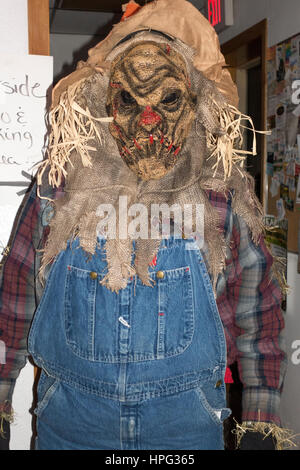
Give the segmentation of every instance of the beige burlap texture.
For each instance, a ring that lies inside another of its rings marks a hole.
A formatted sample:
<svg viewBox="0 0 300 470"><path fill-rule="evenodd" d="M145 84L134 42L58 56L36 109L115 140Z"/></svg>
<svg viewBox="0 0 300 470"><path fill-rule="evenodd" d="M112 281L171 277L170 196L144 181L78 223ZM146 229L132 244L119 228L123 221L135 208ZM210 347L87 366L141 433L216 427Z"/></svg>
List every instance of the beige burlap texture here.
<svg viewBox="0 0 300 470"><path fill-rule="evenodd" d="M238 103L237 90L226 67L225 60L220 50L218 37L214 29L207 20L188 0L155 0L139 10L132 16L114 26L108 36L96 46L89 50L89 57L87 61L80 61L75 71L61 80L53 90L53 107L58 104L61 94L71 85L92 74L94 70L102 70L108 68L107 57L115 46L126 36L142 29L161 31L180 40L194 50L193 66L203 73L205 77L215 82L217 89L225 96L227 101L236 107Z"/></svg>
<svg viewBox="0 0 300 470"><path fill-rule="evenodd" d="M198 96L193 125L174 168L160 179L144 181L137 177L122 160L116 143L109 131L105 106L110 76L109 71L100 73L95 71L88 77L73 84L61 95L59 103L52 113L52 130L47 161L40 167L39 182L46 171L52 184L58 186L65 179L65 196L55 202L55 216L51 222L49 235L43 258L42 269L67 245L67 241L79 236L80 245L87 253L95 254L97 239L96 229L98 224L97 209L100 204L111 204L115 207L118 218L118 203L120 196L128 196L128 206L137 202L145 205L150 210L151 204L178 204L183 209L185 204L204 204L204 236L210 273L215 287L218 275L225 267L226 245L223 235L218 228L218 214L207 199L206 190L212 189L228 195L229 191L233 194L233 208L236 213L244 217L256 242L262 232L261 209L254 193L252 180L243 169L243 163L246 153L241 149L243 120L248 119L227 103L214 82L206 78L203 73L194 67L194 51L177 39L168 44L184 57L193 92ZM122 240L117 232L116 239L106 241L107 274L102 283L115 292L125 287L130 276L137 274L145 284L150 285L148 268L159 247L160 240L150 238L136 240L135 264L131 264L132 242L130 238ZM113 59L134 43L151 40L166 44L167 40L143 31L118 47L110 54L109 59Z"/></svg>

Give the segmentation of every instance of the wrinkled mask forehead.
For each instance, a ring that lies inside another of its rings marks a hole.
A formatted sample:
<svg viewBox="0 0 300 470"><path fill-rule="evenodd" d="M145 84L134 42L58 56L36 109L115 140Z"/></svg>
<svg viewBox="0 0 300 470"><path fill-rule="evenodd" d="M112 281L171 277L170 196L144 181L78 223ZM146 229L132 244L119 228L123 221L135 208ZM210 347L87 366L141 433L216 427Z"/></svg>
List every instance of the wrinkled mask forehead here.
<svg viewBox="0 0 300 470"><path fill-rule="evenodd" d="M185 62L182 56L167 43L159 43L148 41L141 41L130 46L117 56L112 63L108 92L107 107L109 115L113 116L113 121L110 125L110 132L116 140L121 156L130 169L144 180L161 178L176 165L195 116L196 96L191 90L191 86Z"/></svg>

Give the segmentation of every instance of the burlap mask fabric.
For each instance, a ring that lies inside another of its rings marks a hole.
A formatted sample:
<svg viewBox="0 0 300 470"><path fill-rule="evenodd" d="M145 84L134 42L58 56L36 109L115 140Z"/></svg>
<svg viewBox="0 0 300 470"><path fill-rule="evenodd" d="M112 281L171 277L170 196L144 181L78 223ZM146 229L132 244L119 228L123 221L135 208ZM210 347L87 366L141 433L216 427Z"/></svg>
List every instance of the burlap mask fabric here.
<svg viewBox="0 0 300 470"><path fill-rule="evenodd" d="M209 202L206 191L211 189L227 195L231 192L233 199L233 210L244 218L252 233L254 241L258 240L262 232L261 207L255 196L252 179L243 169L244 152L238 149L242 142L242 122L245 117L234 108L220 91L216 81L210 80L195 65L196 51L179 39L171 38L149 31L139 31L120 44L115 45L106 57L106 65L99 70L95 69L75 82L71 81L52 111L52 129L47 159L40 168L38 182L42 181L43 174L48 171L50 184L58 186L65 180L65 195L54 202L55 214L50 225L50 231L43 255L41 272L67 244L68 240L78 237L81 246L90 256L95 253L97 242L98 209L101 204L110 204L115 208L117 219L125 214L119 214L119 198L126 195L128 207L135 203L143 204L150 214L152 204L176 204L183 210L185 204L204 204L204 247L214 288L219 274L224 269L227 245L223 235L218 228L219 218L216 210ZM196 96L194 117L175 164L158 179L143 179L129 167L120 154L116 139L111 134L110 127L114 117L107 115L107 100L111 77L110 64L140 43L146 48L147 43L176 51L185 63L190 92ZM136 240L134 251L131 237L123 239L117 228L115 239L107 239L105 247L107 272L102 282L107 288L117 292L126 286L129 277L137 274L145 285L151 285L148 273L149 266L158 250L160 240L150 236ZM154 8L170 2L161 0L150 8ZM206 21L196 9L202 20ZM220 57L218 49L215 54Z"/></svg>
<svg viewBox="0 0 300 470"><path fill-rule="evenodd" d="M162 44L149 41L143 42L139 41L128 47L112 61L107 103L109 112L114 118L109 127L112 135L116 139L121 156L127 165L143 180L152 179L159 179L167 173L177 162L179 154L189 133L195 114L197 95L192 92L186 66L181 54L168 44Z"/></svg>

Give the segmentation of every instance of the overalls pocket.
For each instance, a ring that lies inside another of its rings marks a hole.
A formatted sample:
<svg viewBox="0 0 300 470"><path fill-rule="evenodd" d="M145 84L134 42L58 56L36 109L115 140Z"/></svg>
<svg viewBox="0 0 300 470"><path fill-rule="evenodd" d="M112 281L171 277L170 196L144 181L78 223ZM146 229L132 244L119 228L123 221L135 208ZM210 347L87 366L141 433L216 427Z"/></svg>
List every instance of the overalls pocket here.
<svg viewBox="0 0 300 470"><path fill-rule="evenodd" d="M152 280L154 283L153 287L144 286L138 278L135 288L135 295L133 296L131 312L131 340L130 349L131 355L134 361L145 360L162 359L178 355L184 352L192 342L194 331L194 309L193 292L190 268L189 266L182 267L151 273Z"/></svg>
<svg viewBox="0 0 300 470"><path fill-rule="evenodd" d="M145 286L137 276L128 281L127 287L116 294L101 285L102 276L99 272L86 270L75 266L69 265L67 271L64 308L66 342L76 355L91 361L111 363L115 362L134 362L161 359L181 354L191 344L194 332L194 302L190 267L186 266L157 272L151 272L152 286Z"/></svg>
<svg viewBox="0 0 300 470"><path fill-rule="evenodd" d="M201 387L197 387L195 390L199 400L201 407L203 411L208 417L212 422L218 425L222 425L224 420L231 414L231 410L227 408L221 408L218 406L215 407L214 405L210 403L209 399L206 395Z"/></svg>

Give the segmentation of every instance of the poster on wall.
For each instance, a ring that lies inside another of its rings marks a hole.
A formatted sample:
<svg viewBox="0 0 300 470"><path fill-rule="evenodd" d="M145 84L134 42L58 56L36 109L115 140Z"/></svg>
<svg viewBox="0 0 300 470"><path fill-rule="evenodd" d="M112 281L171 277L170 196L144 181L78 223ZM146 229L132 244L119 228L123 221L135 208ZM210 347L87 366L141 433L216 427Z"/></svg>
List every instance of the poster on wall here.
<svg viewBox="0 0 300 470"><path fill-rule="evenodd" d="M300 142L300 103L300 33L269 49L268 53L267 70L268 94L268 128L272 131L272 135L267 137L268 165L268 173L271 177L269 188L271 197L276 198L277 217L281 219L288 216L288 213L295 212L295 205L300 203L298 195L299 187L300 152L299 148Z"/></svg>
<svg viewBox="0 0 300 470"><path fill-rule="evenodd" d="M24 195L24 191L29 185L36 170L35 165L42 160L47 139L46 113L53 79L53 58L48 56L28 55L10 55L1 54L0 93L0 256L9 238L15 215Z"/></svg>

